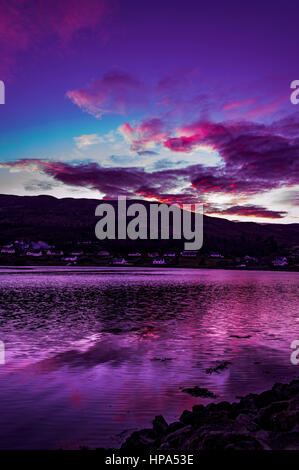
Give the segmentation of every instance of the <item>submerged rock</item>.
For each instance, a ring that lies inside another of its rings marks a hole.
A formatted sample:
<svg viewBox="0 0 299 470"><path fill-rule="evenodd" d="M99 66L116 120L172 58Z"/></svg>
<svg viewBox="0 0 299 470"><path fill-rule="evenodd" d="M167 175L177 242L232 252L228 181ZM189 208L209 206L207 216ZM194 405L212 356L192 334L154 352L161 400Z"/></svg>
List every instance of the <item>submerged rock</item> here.
<svg viewBox="0 0 299 470"><path fill-rule="evenodd" d="M246 339L251 338L251 335L239 336L241 335L230 335L231 338Z"/></svg>
<svg viewBox="0 0 299 470"><path fill-rule="evenodd" d="M232 363L229 361L221 361L217 363L216 366L208 368L204 371L208 374L211 374L215 372L215 373L219 373L224 370L228 368L228 366Z"/></svg>
<svg viewBox="0 0 299 470"><path fill-rule="evenodd" d="M210 398L216 398L216 396L212 391L211 393L208 389L195 386L196 387L182 389L183 392L188 393L193 396L197 397Z"/></svg>
<svg viewBox="0 0 299 470"><path fill-rule="evenodd" d="M152 360L150 361L162 361L160 362L170 361L173 359L171 358L166 358L168 357L162 358L155 357L150 359Z"/></svg>
<svg viewBox="0 0 299 470"><path fill-rule="evenodd" d="M152 429L145 429L134 433L123 443L122 448L131 449L156 450L260 450L264 449L283 450L299 450L299 379L288 384L277 383L269 390L260 394L250 394L241 398L240 402L228 403L230 402L211 403L207 406L201 405L194 405L191 411L185 410L180 417L179 421L168 425L163 416L155 416ZM200 396L211 397L212 392L198 387L182 390Z"/></svg>

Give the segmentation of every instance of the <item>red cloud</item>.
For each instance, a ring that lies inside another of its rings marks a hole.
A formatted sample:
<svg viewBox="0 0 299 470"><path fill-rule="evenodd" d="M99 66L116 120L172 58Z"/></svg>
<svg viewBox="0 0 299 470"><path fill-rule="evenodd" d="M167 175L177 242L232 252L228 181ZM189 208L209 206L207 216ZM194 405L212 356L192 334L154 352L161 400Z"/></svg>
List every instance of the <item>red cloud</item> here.
<svg viewBox="0 0 299 470"><path fill-rule="evenodd" d="M171 144L172 151L193 150L195 145L208 145L218 150L223 162L217 167L207 167L199 164L181 168L170 168L151 172L147 172L139 168L104 168L95 163L72 165L66 163L31 159L5 163L1 166L26 168L33 166L57 180L69 185L90 187L98 190L108 198L115 197L119 195L153 197L159 200L170 201L181 201L188 198L190 202L201 200L210 194L222 194L238 196L243 202L250 196L277 188L291 188L299 184L299 133L298 118L292 117L268 126L254 123L227 123L197 122L179 129L186 135L180 137L163 140L168 131L161 120L147 120L134 127L127 124L122 129L127 133L136 149L140 149L150 143L163 141L164 145ZM284 212L278 212L255 206L246 205L221 210L228 215L240 215L279 218L285 216Z"/></svg>
<svg viewBox="0 0 299 470"><path fill-rule="evenodd" d="M126 140L131 143L131 150L136 151L140 154L145 154L147 146L153 146L161 143L167 138L168 134L165 123L161 120L156 118L157 119L144 120L139 124L133 127L129 123L125 123L119 127L119 130Z"/></svg>

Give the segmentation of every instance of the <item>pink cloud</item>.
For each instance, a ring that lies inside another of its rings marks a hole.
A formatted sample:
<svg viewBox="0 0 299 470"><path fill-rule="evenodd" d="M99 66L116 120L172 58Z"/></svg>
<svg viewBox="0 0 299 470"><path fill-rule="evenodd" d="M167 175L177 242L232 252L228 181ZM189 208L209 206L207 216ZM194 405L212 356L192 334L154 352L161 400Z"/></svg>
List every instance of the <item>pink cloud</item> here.
<svg viewBox="0 0 299 470"><path fill-rule="evenodd" d="M132 139L134 134L134 130L130 124L129 123L125 123L120 126L119 127L118 129L121 134L128 142L132 142Z"/></svg>
<svg viewBox="0 0 299 470"><path fill-rule="evenodd" d="M166 128L166 125L161 119L156 118L152 119L145 120L138 124L133 127L128 123L125 123L121 126L119 128L120 133L124 136L127 141L131 143L131 150L139 152L145 151L148 146L153 146L157 144L161 144L168 136L168 132Z"/></svg>
<svg viewBox="0 0 299 470"><path fill-rule="evenodd" d="M172 137L165 140L163 144L165 148L167 148L173 151L182 152L190 152L194 151L196 147L207 142L211 144L213 140L212 137L224 135L228 132L223 125L218 123L206 122L196 122L190 125L181 126L177 130L177 134L183 134L179 137Z"/></svg>
<svg viewBox="0 0 299 470"><path fill-rule="evenodd" d="M254 102L253 98L248 100L242 101L236 101L225 104L222 108L225 111L229 111L237 108L251 106Z"/></svg>
<svg viewBox="0 0 299 470"><path fill-rule="evenodd" d="M115 167L111 168L101 167L98 163L75 164L39 159L24 159L13 162L0 163L0 167L34 170L47 175L64 184L92 188L98 190L110 199L119 195L153 197L159 200L172 201L207 199L210 195L221 194L245 204L251 196L264 193L270 190L281 188L295 191L295 186L299 184L299 133L298 118L293 117L268 125L245 122L241 123L226 123L198 122L185 126L181 129L187 133L196 132L194 135L163 139L164 145L172 143L171 149L179 152L193 149L195 145L204 144L213 146L222 158L222 164L216 167L209 167L198 164L178 168L174 166L158 167L150 172L138 167ZM139 131L141 147L148 142L160 141L167 132L162 122L158 120L148 120L133 127L127 123L124 128L134 143ZM242 215L260 217L278 218L285 213L269 212L272 208L258 208L248 204L240 209L236 206L220 208L227 215Z"/></svg>
<svg viewBox="0 0 299 470"><path fill-rule="evenodd" d="M114 69L103 75L100 79L94 80L84 88L69 91L65 94L70 100L84 111L89 113L100 119L105 114L123 114L127 111L129 107L135 107L144 104L144 100L141 101L142 98L143 84L136 79L120 70Z"/></svg>
<svg viewBox="0 0 299 470"><path fill-rule="evenodd" d="M17 61L18 54L30 50L32 47L36 51L45 47L49 48L49 37L51 38L50 45L57 47L57 41L60 43L58 47L65 46L73 39L74 35L84 29L95 29L99 23L109 10L107 0L87 0L83 2L80 0L68 0L49 2L37 0L30 2L23 0L1 0L0 7L0 72L2 78L11 78L11 74Z"/></svg>
<svg viewBox="0 0 299 470"><path fill-rule="evenodd" d="M279 109L281 105L289 99L289 96L285 96L280 98L276 99L265 105L262 105L248 111L244 114L244 118L248 119L249 120L256 120L268 115L270 115L274 113Z"/></svg>
<svg viewBox="0 0 299 470"><path fill-rule="evenodd" d="M162 142L168 136L168 132L166 130L165 124L162 120L155 118L156 119L145 120L140 123L135 129L136 138L133 139L132 144L132 150L140 151L149 145L158 144Z"/></svg>

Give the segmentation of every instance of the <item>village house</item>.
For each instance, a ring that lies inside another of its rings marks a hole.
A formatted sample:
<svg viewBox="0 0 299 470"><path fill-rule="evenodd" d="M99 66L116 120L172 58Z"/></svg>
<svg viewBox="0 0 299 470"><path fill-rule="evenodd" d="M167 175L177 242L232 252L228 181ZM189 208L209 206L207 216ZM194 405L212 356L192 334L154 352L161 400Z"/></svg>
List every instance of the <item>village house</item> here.
<svg viewBox="0 0 299 470"><path fill-rule="evenodd" d="M31 251L27 251L26 254L26 256L37 257L39 257L43 255L41 251L37 252Z"/></svg>
<svg viewBox="0 0 299 470"><path fill-rule="evenodd" d="M15 254L15 249L13 248L7 248L3 247L1 250L1 253L4 254L8 254L10 255Z"/></svg>
<svg viewBox="0 0 299 470"><path fill-rule="evenodd" d="M141 253L137 252L135 253L130 253L126 256L131 257L133 257L138 258L136 257L141 257Z"/></svg>
<svg viewBox="0 0 299 470"><path fill-rule="evenodd" d="M287 258L285 257L281 257L274 259L272 262L273 266L287 266L288 264Z"/></svg>
<svg viewBox="0 0 299 470"><path fill-rule="evenodd" d="M218 253L211 253L210 256L212 258L224 258L224 256Z"/></svg>
<svg viewBox="0 0 299 470"><path fill-rule="evenodd" d="M68 257L62 258L63 261L72 262L76 262L77 260L77 256L73 256L75 257Z"/></svg>
<svg viewBox="0 0 299 470"><path fill-rule="evenodd" d="M63 256L64 254L64 252L63 251L57 252L51 250L47 250L46 255L49 256Z"/></svg>
<svg viewBox="0 0 299 470"><path fill-rule="evenodd" d="M123 265L127 264L127 261L123 258L114 258L112 262L113 264L118 265Z"/></svg>
<svg viewBox="0 0 299 470"><path fill-rule="evenodd" d="M185 251L187 250L183 251L180 254L181 256L186 257L196 257L197 253L198 252L192 251Z"/></svg>

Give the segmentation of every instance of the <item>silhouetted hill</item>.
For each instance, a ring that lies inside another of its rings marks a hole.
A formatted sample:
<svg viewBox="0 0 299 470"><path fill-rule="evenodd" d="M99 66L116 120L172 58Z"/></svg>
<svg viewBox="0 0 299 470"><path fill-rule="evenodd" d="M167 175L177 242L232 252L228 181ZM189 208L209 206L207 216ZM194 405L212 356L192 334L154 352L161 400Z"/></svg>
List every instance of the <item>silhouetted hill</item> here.
<svg viewBox="0 0 299 470"><path fill-rule="evenodd" d="M42 240L57 245L69 242L87 241L98 242L100 246L114 247L122 249L135 247L147 249L160 246L169 248L182 247L184 241L163 240L129 241L107 241L101 242L95 238L95 226L98 219L95 215L95 208L102 201L93 199L77 199L67 198L59 199L49 196L26 196L0 195L0 243L6 243L16 240ZM262 225L251 222L234 222L214 217L204 216L204 242L202 251L220 251L225 254L244 255L265 255L289 248L299 243L299 224L272 224ZM137 200L148 206L150 202ZM138 201L126 201L128 205ZM116 207L118 201L111 201Z"/></svg>

